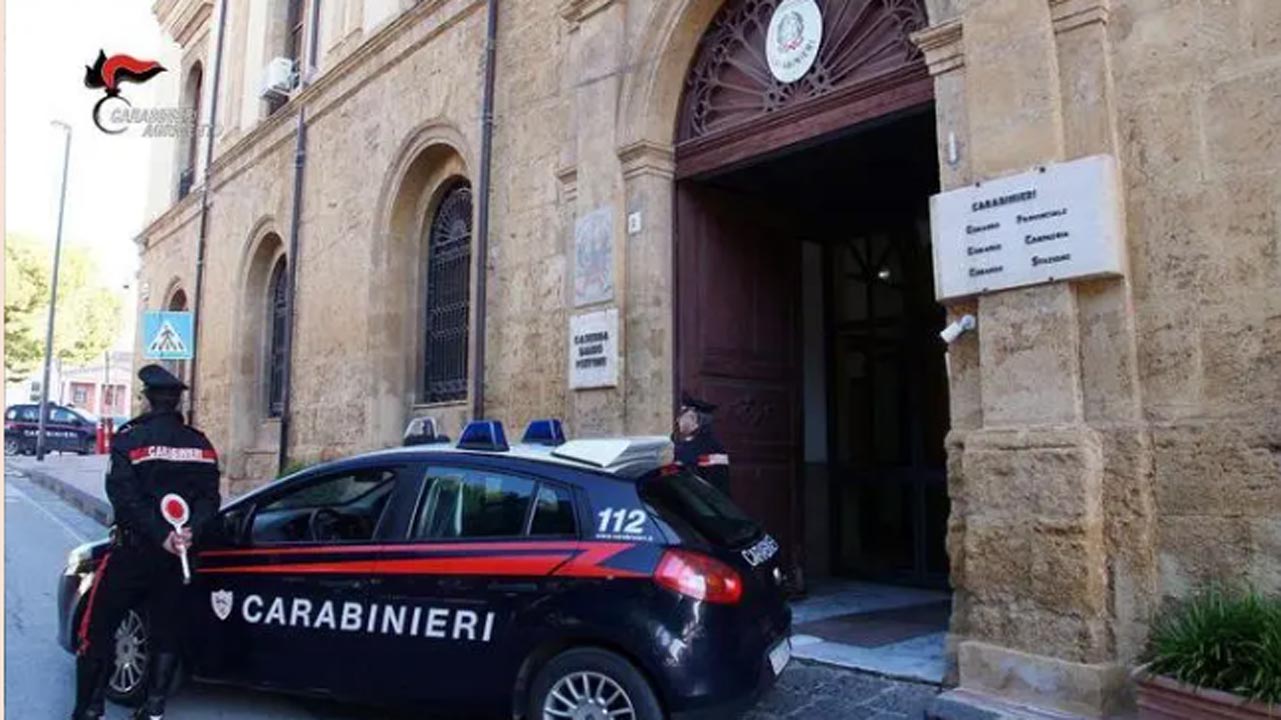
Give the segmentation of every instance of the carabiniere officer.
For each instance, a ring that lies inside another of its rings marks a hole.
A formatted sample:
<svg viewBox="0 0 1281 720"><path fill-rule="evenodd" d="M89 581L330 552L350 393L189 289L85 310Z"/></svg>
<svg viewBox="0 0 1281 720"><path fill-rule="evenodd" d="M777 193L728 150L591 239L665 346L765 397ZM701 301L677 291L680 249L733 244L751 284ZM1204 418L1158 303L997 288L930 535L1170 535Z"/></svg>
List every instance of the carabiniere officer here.
<svg viewBox="0 0 1281 720"><path fill-rule="evenodd" d="M695 398L686 393L682 397L681 407L677 417L674 439L676 460L680 464L691 469L694 473L726 494L730 496L729 456L712 429L712 415L717 406Z"/></svg>
<svg viewBox="0 0 1281 720"><path fill-rule="evenodd" d="M149 626L149 673L146 700L133 717L141 719L162 720L167 692L177 666L183 582L179 553L199 544L202 530L220 509L218 456L208 438L185 422L178 409L186 385L162 366L151 364L139 371L149 411L120 427L112 445L106 489L115 517L112 546L99 565L79 630L76 697L73 720L95 720L103 716L105 684L115 662L115 631L130 609L143 610ZM160 500L168 493L180 494L190 508L189 523L180 531L173 529L161 513Z"/></svg>

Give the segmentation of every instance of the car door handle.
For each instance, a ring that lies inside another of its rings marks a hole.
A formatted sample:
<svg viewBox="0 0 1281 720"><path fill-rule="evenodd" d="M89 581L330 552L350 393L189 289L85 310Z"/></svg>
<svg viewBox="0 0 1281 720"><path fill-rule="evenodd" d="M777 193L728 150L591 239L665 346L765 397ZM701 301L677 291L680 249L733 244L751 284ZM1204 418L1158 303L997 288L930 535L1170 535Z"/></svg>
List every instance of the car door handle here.
<svg viewBox="0 0 1281 720"><path fill-rule="evenodd" d="M491 582L488 586L489 591L512 593L533 593L538 591L538 584L533 582Z"/></svg>

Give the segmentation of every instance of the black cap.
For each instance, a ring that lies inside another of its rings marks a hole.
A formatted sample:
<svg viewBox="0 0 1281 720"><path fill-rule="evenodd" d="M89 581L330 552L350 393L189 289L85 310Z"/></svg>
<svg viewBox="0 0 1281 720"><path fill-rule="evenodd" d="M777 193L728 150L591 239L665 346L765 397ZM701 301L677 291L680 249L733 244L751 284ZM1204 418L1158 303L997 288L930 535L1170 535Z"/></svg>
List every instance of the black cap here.
<svg viewBox="0 0 1281 720"><path fill-rule="evenodd" d="M158 364L150 364L140 369L138 376L146 388L153 389L186 390L188 386L166 369Z"/></svg>
<svg viewBox="0 0 1281 720"><path fill-rule="evenodd" d="M700 413L711 414L716 410L717 405L695 398L687 393L683 393L681 403L683 409L692 409Z"/></svg>

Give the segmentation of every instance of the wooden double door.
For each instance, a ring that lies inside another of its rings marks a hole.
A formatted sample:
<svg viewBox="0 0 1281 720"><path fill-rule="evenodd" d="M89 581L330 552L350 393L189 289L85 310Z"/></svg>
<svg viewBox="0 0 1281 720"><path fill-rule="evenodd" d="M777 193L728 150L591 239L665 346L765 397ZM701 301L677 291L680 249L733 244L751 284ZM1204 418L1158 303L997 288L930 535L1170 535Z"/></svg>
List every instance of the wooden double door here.
<svg viewBox="0 0 1281 720"><path fill-rule="evenodd" d="M948 421L946 376L938 333L945 315L934 301L924 218L899 212L858 232L845 225L704 182L682 181L677 185L677 387L717 404L716 430L731 456L732 495L779 539L793 568L804 563L804 494L816 492L828 498L831 564L813 571L925 585L946 583L947 563L943 545L948 510L943 443ZM825 407L805 406L802 400L803 364L813 373L813 363L803 363L802 313L823 313L822 364ZM827 429L825 474L826 488L803 488L803 426L821 417ZM806 240L823 242L823 308L802 307L801 247Z"/></svg>

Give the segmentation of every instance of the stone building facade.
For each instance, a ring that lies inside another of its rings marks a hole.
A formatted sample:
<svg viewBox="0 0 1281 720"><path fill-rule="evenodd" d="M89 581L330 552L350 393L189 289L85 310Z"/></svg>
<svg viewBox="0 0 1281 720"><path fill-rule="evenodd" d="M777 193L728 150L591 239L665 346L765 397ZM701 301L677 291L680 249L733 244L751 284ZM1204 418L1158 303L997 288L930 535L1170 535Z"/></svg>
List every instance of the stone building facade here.
<svg viewBox="0 0 1281 720"><path fill-rule="evenodd" d="M735 266L734 255L687 255L691 247L732 254L697 233L748 235L746 204L720 214L683 203L707 183L740 193L767 182L750 167L925 112L924 143L882 144L889 160L928 169L927 195L1074 158L1107 154L1117 164L1123 274L1013 289L946 303L947 322L970 313L979 324L937 357L946 382L931 393L946 402L937 446L946 469L945 572L954 593L949 647L953 680L967 690L1094 717L1121 710L1154 613L1207 580L1229 579L1281 591L1281 165L1281 3L1265 0L832 0L819 1L830 36L850 45L844 79L806 76L815 101L794 98L768 80L740 127L731 108L690 105L700 69L745 49L765 28L735 17L768 17L778 0L499 0L487 251L471 236L467 365L475 358L483 312L483 413L517 427L534 417L557 416L577 435L667 433L679 389L692 387L723 403L729 451L748 459L734 480L752 511L788 505L769 525L789 541L796 566L821 575L842 515L822 516L833 499L827 445L815 439L838 415L813 416L810 404L844 391L801 378L802 350L769 357L742 338L779 328L764 322L778 303L736 305L717 315L704 291ZM479 207L487 3L480 0L313 0L292 15L286 0L227 0L225 24L211 0L158 0L154 11L178 44L167 66L181 69L183 104L211 104L213 67L220 23L225 33L212 166L205 170L202 149L173 148L157 166L156 216L138 237L149 310L193 295L205 184L209 206L197 373L196 419L223 451L230 491L274 477L281 433L270 406L272 276L282 258L296 269L289 456L312 460L396 444L409 417L432 414L451 435L477 411L473 378L447 402L427 402L422 373L431 227L449 190L467 182ZM569 387L570 318L600 308L618 311L616 384L592 390ZM263 65L288 49L290 26L299 17L303 39L300 87L274 103L258 97ZM808 309L823 299L797 284L781 323L808 326ZM767 300L759 275L749 275L732 299ZM299 123L306 124L301 196L293 195ZM759 76L715 69L718 92ZM767 361L792 373L766 389L757 370ZM850 166L821 192L841 186L879 169ZM576 281L603 268L603 286L584 298ZM288 257L294 201L298 201L297 258ZM769 125L761 102L795 123ZM762 249L753 262L778 262Z"/></svg>

